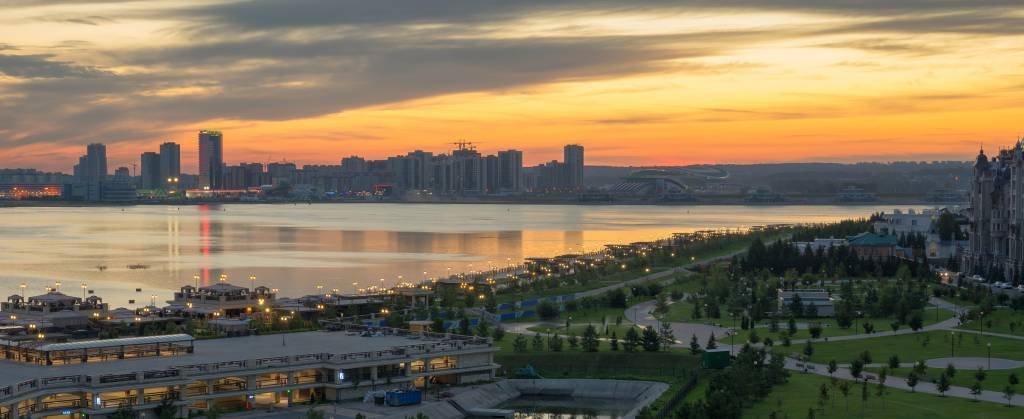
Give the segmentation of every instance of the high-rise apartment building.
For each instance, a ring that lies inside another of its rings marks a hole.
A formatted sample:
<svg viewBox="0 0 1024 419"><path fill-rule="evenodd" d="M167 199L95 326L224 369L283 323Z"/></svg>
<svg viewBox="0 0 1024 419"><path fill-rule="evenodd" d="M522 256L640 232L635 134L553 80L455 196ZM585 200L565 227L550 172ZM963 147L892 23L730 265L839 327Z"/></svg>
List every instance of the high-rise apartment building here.
<svg viewBox="0 0 1024 419"><path fill-rule="evenodd" d="M77 181L84 183L105 181L107 176L107 167L106 148L104 144L98 143L92 143L87 146L87 153L79 158L79 163L74 168L74 175Z"/></svg>
<svg viewBox="0 0 1024 419"><path fill-rule="evenodd" d="M976 158L970 192L968 247L961 252L961 272L980 274L993 281L998 280L1016 281L1024 275L1024 233L1019 226L1024 225L1024 138L1009 149L1001 150L997 156L990 159L982 150Z"/></svg>
<svg viewBox="0 0 1024 419"><path fill-rule="evenodd" d="M155 152L143 152L140 158L141 162L140 182L142 189L151 190L161 188L164 184L165 179L161 178L161 159L159 154Z"/></svg>
<svg viewBox="0 0 1024 419"><path fill-rule="evenodd" d="M215 189L223 189L223 173L224 169L223 148L223 137L221 132L215 131L201 130L198 137L199 143L199 174L200 180L199 185L202 188Z"/></svg>
<svg viewBox="0 0 1024 419"><path fill-rule="evenodd" d="M564 146L564 161L566 173L565 176L566 187L571 190L579 190L583 189L584 148L579 145L572 144Z"/></svg>
<svg viewBox="0 0 1024 419"><path fill-rule="evenodd" d="M166 142L161 144L159 149L160 171L159 175L164 188L170 190L175 190L180 188L181 171L180 159L180 145L173 142Z"/></svg>
<svg viewBox="0 0 1024 419"><path fill-rule="evenodd" d="M523 167L523 156L522 151L516 150L507 150L505 151L499 151L497 155L498 161L498 175L497 186L500 191L509 192L521 192L523 189L522 185L523 177L522 171Z"/></svg>

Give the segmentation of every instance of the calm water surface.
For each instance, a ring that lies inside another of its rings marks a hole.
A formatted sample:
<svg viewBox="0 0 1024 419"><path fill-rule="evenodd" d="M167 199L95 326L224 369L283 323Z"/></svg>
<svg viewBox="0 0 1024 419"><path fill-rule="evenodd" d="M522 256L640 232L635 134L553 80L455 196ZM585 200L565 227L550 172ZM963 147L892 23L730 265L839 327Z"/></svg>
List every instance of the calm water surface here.
<svg viewBox="0 0 1024 419"><path fill-rule="evenodd" d="M600 248L605 244L648 240L697 229L805 222L824 222L862 216L893 208L870 206L587 206L436 204L348 204L272 205L229 204L202 206L163 206L0 209L0 292L20 293L19 284L26 283L28 295L38 294L59 280L65 293L77 295L83 282L115 306L126 306L130 298L146 304L154 294L163 302L172 291L200 276L203 285L227 273L229 282L249 286L249 275L257 275L257 283L281 289L282 294L293 296L315 292L317 284L346 291L373 284L409 281L518 262L526 257L545 256Z"/></svg>

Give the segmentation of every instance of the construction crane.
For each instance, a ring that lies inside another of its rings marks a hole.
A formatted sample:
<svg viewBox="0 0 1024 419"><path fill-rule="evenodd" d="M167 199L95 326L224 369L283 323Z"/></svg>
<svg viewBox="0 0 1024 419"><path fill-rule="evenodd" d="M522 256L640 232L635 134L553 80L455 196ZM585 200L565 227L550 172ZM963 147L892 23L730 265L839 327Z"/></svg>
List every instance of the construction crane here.
<svg viewBox="0 0 1024 419"><path fill-rule="evenodd" d="M464 140L459 140L450 144L456 146L456 150L475 150L475 146L474 146L473 142L468 141Z"/></svg>

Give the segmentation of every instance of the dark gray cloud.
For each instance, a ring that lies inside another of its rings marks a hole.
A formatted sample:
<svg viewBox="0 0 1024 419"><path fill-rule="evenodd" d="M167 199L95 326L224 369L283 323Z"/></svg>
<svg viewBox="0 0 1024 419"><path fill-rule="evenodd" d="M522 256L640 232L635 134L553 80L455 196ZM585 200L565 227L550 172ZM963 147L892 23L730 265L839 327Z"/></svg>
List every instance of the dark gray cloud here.
<svg viewBox="0 0 1024 419"><path fill-rule="evenodd" d="M71 63L54 60L52 55L41 54L33 55L18 55L0 54L0 74L20 78L52 78L75 77L95 77L107 74L107 72L93 67L76 65Z"/></svg>
<svg viewBox="0 0 1024 419"><path fill-rule="evenodd" d="M597 79L670 70L702 74L733 71L730 66L757 66L756 62L716 66L685 61L695 58L714 56L769 40L833 34L870 34L865 39L817 44L828 48L855 48L883 54L933 54L943 52L939 46L914 41L914 35L933 33L966 33L983 35L1019 35L1024 24L1019 16L1005 12L1019 9L1020 0L979 0L968 2L949 0L784 0L763 2L752 0L637 0L520 0L243 0L148 11L143 3L124 4L120 10L47 16L47 20L79 25L98 25L130 19L177 20L186 43L101 52L88 43L74 42L32 48L62 54L89 49L110 67L123 66L145 70L119 74L90 65L77 64L59 54L16 54L17 46L0 44L0 72L21 81L0 86L0 143L85 142L100 138L107 142L156 137L179 125L210 119L282 120L316 116L357 108L452 93L502 90L569 80ZM729 31L655 36L553 37L498 38L502 30L532 16L554 17L633 12L671 13L753 11L792 11L867 18L864 22L772 28L757 32ZM728 120L753 117L779 119L806 117L796 113L714 109L705 111L707 119ZM7 0L4 7L114 2L109 0ZM660 116L636 116L595 121L607 124L655 123ZM200 88L212 93L195 96L154 95L161 90ZM892 40L892 33L907 35Z"/></svg>

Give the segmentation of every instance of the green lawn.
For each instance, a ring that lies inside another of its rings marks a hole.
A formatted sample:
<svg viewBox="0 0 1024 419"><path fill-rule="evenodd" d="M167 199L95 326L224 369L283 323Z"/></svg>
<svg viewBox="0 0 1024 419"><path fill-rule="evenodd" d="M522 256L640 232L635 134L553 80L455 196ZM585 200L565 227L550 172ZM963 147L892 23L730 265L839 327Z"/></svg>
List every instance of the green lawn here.
<svg viewBox="0 0 1024 419"><path fill-rule="evenodd" d="M825 363L834 358L838 363L848 363L865 350L870 352L875 363L884 363L891 355L896 354L903 363L951 356L951 336L949 331L932 331L901 335L870 338L846 341L818 342L813 344L814 352L811 359L815 362ZM994 337L978 337L977 341L972 334L960 332L965 336L953 338L953 356L985 357L988 353L987 343L991 343L991 357L1024 360L1024 341L1014 339ZM793 345L790 352L800 352L803 345Z"/></svg>
<svg viewBox="0 0 1024 419"><path fill-rule="evenodd" d="M531 289L517 292L501 292L496 297L496 302L500 304L532 299L571 294L592 290L633 280L643 276L652 274L667 270L667 267L654 267L648 272L639 269L630 271L620 272L615 272L597 279L580 284L573 284L538 290Z"/></svg>
<svg viewBox="0 0 1024 419"><path fill-rule="evenodd" d="M1007 370L994 370L986 371L986 378L982 383L982 387L987 390L1002 392L1005 386L1009 384L1009 377L1011 373L1015 373L1019 380L1024 378L1024 368ZM957 371L952 380L952 386L970 387L976 381L975 374L976 370L964 370L962 369ZM933 382L945 371L945 368L926 368L926 375L922 377L922 381ZM898 368L889 372L890 378L904 380L912 368ZM865 370L876 373L879 372L880 368L868 368ZM1024 390L1024 386L1020 386L1020 390Z"/></svg>
<svg viewBox="0 0 1024 419"><path fill-rule="evenodd" d="M609 322L607 326L603 326L598 322L593 324L597 331L600 338L610 338L611 334L614 332L619 340L621 341L630 328L634 327L633 323L626 322L617 326L613 322ZM569 333L566 332L564 325L557 327L539 326L528 328L528 330L545 334L550 334L556 332L563 335L574 334L581 337L589 324L574 322L570 327Z"/></svg>
<svg viewBox="0 0 1024 419"><path fill-rule="evenodd" d="M838 391L834 392L836 399L827 401L823 410L816 410L815 418L836 418L859 417L875 419L903 419L907 418L954 419L982 417L986 419L1009 419L1022 417L1024 411L1017 407L1009 408L1002 404L986 402L976 402L965 399L910 392L889 388L883 399L876 398L874 386L869 386L869 396L866 403L861 403L861 390L859 386L852 388L846 400ZM818 409L818 399L821 385L829 383L829 378L816 375L793 373L788 383L775 387L769 396L745 412L744 418L751 419L770 418L775 411L778 418L807 418L809 408Z"/></svg>
<svg viewBox="0 0 1024 419"><path fill-rule="evenodd" d="M991 313L984 315L984 321L972 320L960 326L961 329L976 330L983 327L984 332L992 332L1024 336L1024 312L1014 312L1013 310L1002 308L1004 309L998 309Z"/></svg>
<svg viewBox="0 0 1024 419"><path fill-rule="evenodd" d="M846 329L838 327L834 319L830 318L796 318L797 323L821 322L823 328L821 338L859 334L864 333L863 324L870 321L876 331L890 331L893 319L887 318L866 318L856 319L854 326ZM662 318L668 321L713 324L725 327L733 327L733 319L723 312L723 317L713 318L702 317L696 321L692 320L693 304L685 301L679 301L670 305L669 313ZM787 331L788 318L779 320L779 332L771 334L768 321L759 322L756 328L757 334L761 340L769 336L776 344L782 341L782 334ZM923 322L924 326L947 320L953 317L953 311L931 307L924 311ZM749 339L751 330L738 329L736 336L737 342L745 342ZM798 330L790 339L807 339L811 337L806 327ZM901 329L906 329L907 325L901 325ZM737 329L740 320L736 319Z"/></svg>

